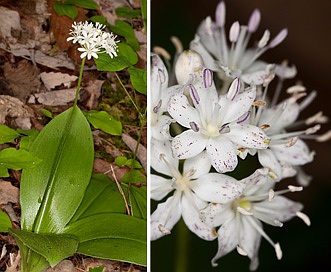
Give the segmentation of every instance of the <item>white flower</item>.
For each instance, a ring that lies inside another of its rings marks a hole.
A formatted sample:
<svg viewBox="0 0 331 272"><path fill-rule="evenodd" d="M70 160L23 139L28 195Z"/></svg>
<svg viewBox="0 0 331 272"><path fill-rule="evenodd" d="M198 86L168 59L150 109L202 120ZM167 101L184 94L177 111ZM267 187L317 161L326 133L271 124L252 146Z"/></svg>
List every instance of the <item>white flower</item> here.
<svg viewBox="0 0 331 272"><path fill-rule="evenodd" d="M238 199L226 204L218 204L212 203L206 208L201 211L201 217L206 224L214 227L221 226L218 230L218 249L217 253L212 260L212 265L217 266L217 260L228 253L237 248L238 253L247 256L251 259L250 270L255 270L258 266L258 251L262 237L266 239L275 249L278 260L282 258L282 252L278 243L274 243L270 238L263 230L261 221L272 226L282 227L283 223L295 216L302 218L307 225L310 225L309 218L304 214L300 212L303 208L302 204L290 200L279 195L288 192L302 191L302 187L287 186L290 189L277 192L273 191L275 183L268 178L268 169L260 169L248 177L241 181L245 186L242 194Z"/></svg>
<svg viewBox="0 0 331 272"><path fill-rule="evenodd" d="M265 132L270 139L270 144L267 150L257 150L259 160L262 166L270 169L270 175L276 182L284 178L294 176L298 171L301 173L298 179L302 185L307 185L307 175L305 178L302 172L298 167L306 164L312 161L315 153L310 151L307 145L303 140L307 137L312 137L320 127L320 123L325 123L327 119L321 112L305 120L297 120L300 113L312 100L317 92L313 92L301 103L296 102L301 98L306 95L304 86L296 85L287 90L293 95L284 101L275 105L276 100L272 98L271 106L266 105L259 107L257 111L250 115L250 123L264 128ZM304 124L315 126L302 130L297 130L298 126ZM256 151L249 150L251 154L255 154ZM276 92L277 97L280 95Z"/></svg>
<svg viewBox="0 0 331 272"><path fill-rule="evenodd" d="M284 40L287 35L287 29L283 29L274 39L269 42L270 34L269 30L265 31L255 48L247 48L251 34L255 32L258 28L261 16L259 10L254 10L250 18L247 26L243 25L241 27L237 21L231 26L229 35L230 45L228 45L225 28L225 5L223 1L217 6L216 13L216 22L213 22L209 16L203 21L199 27L195 39L190 43L190 48L201 54L206 66L214 71L224 71L226 77L234 78L239 77L248 84L260 85L269 74L270 67L264 62L257 60L267 50L276 46Z"/></svg>
<svg viewBox="0 0 331 272"><path fill-rule="evenodd" d="M171 152L171 147L169 141L158 141L152 138L151 147L151 165L154 170L169 177L167 178L156 175L151 175L151 198L155 200L161 200L171 192L174 193L165 202L158 204L157 208L151 216L151 240L154 240L170 233L173 227L178 221L182 217L188 228L199 237L205 240L214 240L217 236L213 227L209 227L202 223L199 216L200 209L205 208L209 201L220 203L226 203L236 198L241 194L242 188L241 184L233 178L228 176L216 173L209 173L210 167L209 161L205 153L191 159L185 160L182 173L179 170L179 160L172 157Z"/></svg>
<svg viewBox="0 0 331 272"><path fill-rule="evenodd" d="M98 54L106 53L112 58L117 56L118 47L117 44L120 41L115 41L116 37L113 33L109 33L104 31L105 26L97 22L95 25L86 21L84 23L80 22L77 24L75 21L72 25L73 30L70 31L71 37L67 38L67 41L71 41L75 44L76 43L80 44L81 48L78 48L79 51L83 52L80 57L83 58L91 59L91 57L98 58Z"/></svg>
<svg viewBox="0 0 331 272"><path fill-rule="evenodd" d="M199 154L205 149L214 168L219 172L223 172L232 171L236 166L238 162L237 157L237 145L258 149L266 149L269 143L269 139L259 127L250 125L245 122L249 115L249 110L256 96L255 88L249 88L244 91L241 90L241 85L239 79L234 80L227 94L218 97L216 89L214 84L211 70L207 69L202 69L195 76L195 83L188 86L189 94L194 106L191 105L187 97L183 94L176 94L171 97L168 108L169 114L182 126L189 129L176 136L172 142L172 147L174 155L180 159L184 159L193 157Z"/></svg>
<svg viewBox="0 0 331 272"><path fill-rule="evenodd" d="M151 108L150 117L151 137L160 140L167 140L171 138L169 131L169 125L172 121L172 118L165 114L168 104L170 97L177 92L179 92L180 86L176 85L168 88L168 72L164 64L158 55L152 53L151 60L152 58L151 71L151 103L150 110Z"/></svg>

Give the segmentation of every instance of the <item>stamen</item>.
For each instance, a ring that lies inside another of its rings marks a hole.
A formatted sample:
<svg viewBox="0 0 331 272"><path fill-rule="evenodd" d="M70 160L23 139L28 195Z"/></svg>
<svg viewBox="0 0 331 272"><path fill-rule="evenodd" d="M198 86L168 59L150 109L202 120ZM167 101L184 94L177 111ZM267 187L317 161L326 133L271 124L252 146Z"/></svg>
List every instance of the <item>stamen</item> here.
<svg viewBox="0 0 331 272"><path fill-rule="evenodd" d="M181 42L176 36L172 36L170 39L173 44L174 45L176 49L176 53L179 54L183 52L184 51L183 46Z"/></svg>
<svg viewBox="0 0 331 272"><path fill-rule="evenodd" d="M154 107L153 110L154 113L157 114L162 105L162 100L160 99L157 105L157 106Z"/></svg>
<svg viewBox="0 0 331 272"><path fill-rule="evenodd" d="M164 58L168 60L172 59L171 58L171 56L164 48L157 46L156 45L153 49L153 53L154 52L159 55L160 55Z"/></svg>
<svg viewBox="0 0 331 272"><path fill-rule="evenodd" d="M226 11L225 4L222 0L217 6L216 11L215 21L216 19L216 25L222 28L225 24L225 15Z"/></svg>
<svg viewBox="0 0 331 272"><path fill-rule="evenodd" d="M258 48L262 48L265 47L270 38L270 32L269 30L265 30L264 34L263 35L258 44Z"/></svg>
<svg viewBox="0 0 331 272"><path fill-rule="evenodd" d="M286 37L288 33L288 31L286 28L282 30L281 31L271 42L270 41L269 48L273 48L275 47L283 41Z"/></svg>
<svg viewBox="0 0 331 272"><path fill-rule="evenodd" d="M328 117L323 115L323 112L321 111L312 116L306 119L305 123L306 125L310 125L314 123L324 123L328 122Z"/></svg>
<svg viewBox="0 0 331 272"><path fill-rule="evenodd" d="M275 191L271 189L270 188L268 196L268 200L271 201L274 199L275 195Z"/></svg>
<svg viewBox="0 0 331 272"><path fill-rule="evenodd" d="M213 82L213 74L212 70L208 69L204 69L203 72L204 86L205 88L210 87L212 86Z"/></svg>
<svg viewBox="0 0 331 272"><path fill-rule="evenodd" d="M264 130L270 128L270 125L266 124L264 124L259 127Z"/></svg>
<svg viewBox="0 0 331 272"><path fill-rule="evenodd" d="M165 228L163 225L159 224L158 227L159 231L164 234L167 235L171 234L171 231Z"/></svg>
<svg viewBox="0 0 331 272"><path fill-rule="evenodd" d="M237 21L233 23L230 29L229 36L229 38L230 42L234 43L237 42L239 36L240 30L240 25L238 21Z"/></svg>
<svg viewBox="0 0 331 272"><path fill-rule="evenodd" d="M299 137L294 137L290 139L285 145L287 147L291 147L292 146L297 142L298 138Z"/></svg>
<svg viewBox="0 0 331 272"><path fill-rule="evenodd" d="M274 246L275 248L277 259L280 260L282 259L282 251L280 247L280 244L278 243L277 242Z"/></svg>
<svg viewBox="0 0 331 272"><path fill-rule="evenodd" d="M316 140L319 142L323 142L327 141L331 139L331 130L327 131L329 132L324 133L324 134L317 137Z"/></svg>
<svg viewBox="0 0 331 272"><path fill-rule="evenodd" d="M315 125L314 127L309 128L305 131L306 135L313 134L317 132L321 127L321 125L317 124L319 125Z"/></svg>
<svg viewBox="0 0 331 272"><path fill-rule="evenodd" d="M305 99L305 100L301 102L299 106L300 110L301 111L305 109L315 98L317 96L317 92L316 91L312 91Z"/></svg>
<svg viewBox="0 0 331 272"><path fill-rule="evenodd" d="M237 121L237 125L238 124L245 122L249 117L250 116L250 112L248 112L242 116L240 120Z"/></svg>
<svg viewBox="0 0 331 272"><path fill-rule="evenodd" d="M251 104L254 106L265 106L266 104L266 102L264 101L255 101Z"/></svg>
<svg viewBox="0 0 331 272"><path fill-rule="evenodd" d="M230 127L228 126L222 126L220 130L219 131L220 135L221 134L229 133L230 131Z"/></svg>
<svg viewBox="0 0 331 272"><path fill-rule="evenodd" d="M259 10L257 9L255 9L251 15L248 23L248 31L252 33L256 31L260 23L261 15Z"/></svg>
<svg viewBox="0 0 331 272"><path fill-rule="evenodd" d="M196 105L198 105L200 101L199 95L198 94L195 88L191 83L189 86L191 97L194 101Z"/></svg>
<svg viewBox="0 0 331 272"><path fill-rule="evenodd" d="M191 128L194 132L198 132L199 131L199 127L196 123L192 121L192 122L189 123L189 124Z"/></svg>
<svg viewBox="0 0 331 272"><path fill-rule="evenodd" d="M288 88L286 91L288 94L292 94L302 92L303 92L307 89L304 86L300 85L295 85L293 86Z"/></svg>
<svg viewBox="0 0 331 272"><path fill-rule="evenodd" d="M311 225L311 222L308 216L305 214L301 212L296 212L296 214L299 218L303 220L306 225L309 226Z"/></svg>
<svg viewBox="0 0 331 272"><path fill-rule="evenodd" d="M296 192L304 190L303 189L303 187L301 186L295 186L289 185L288 188L290 191L291 192Z"/></svg>
<svg viewBox="0 0 331 272"><path fill-rule="evenodd" d="M238 244L236 248L238 253L243 256L247 256L248 255L247 252L240 246Z"/></svg>
<svg viewBox="0 0 331 272"><path fill-rule="evenodd" d="M234 79L229 88L227 95L227 99L231 99L231 101L233 101L238 93L240 89L241 83L239 78L235 78L237 79Z"/></svg>
<svg viewBox="0 0 331 272"><path fill-rule="evenodd" d="M252 215L254 214L250 212L243 208L238 206L237 209L238 212L244 215Z"/></svg>

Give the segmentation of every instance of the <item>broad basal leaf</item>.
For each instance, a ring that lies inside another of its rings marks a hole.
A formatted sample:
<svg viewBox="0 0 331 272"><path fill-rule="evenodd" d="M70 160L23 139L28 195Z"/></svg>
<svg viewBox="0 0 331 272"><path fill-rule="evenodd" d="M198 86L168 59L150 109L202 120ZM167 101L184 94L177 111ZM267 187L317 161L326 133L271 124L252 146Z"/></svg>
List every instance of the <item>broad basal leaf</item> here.
<svg viewBox="0 0 331 272"><path fill-rule="evenodd" d="M147 237L146 233L147 225L145 220L122 214L106 213L87 217L68 225L64 233L73 234L79 238L79 244L77 252L83 254L94 257L123 261L142 265L146 265L147 260Z"/></svg>
<svg viewBox="0 0 331 272"><path fill-rule="evenodd" d="M76 7L72 5L69 5L61 3L56 3L53 5L54 9L59 16L65 15L72 19L75 19L77 17L78 13L78 11Z"/></svg>
<svg viewBox="0 0 331 272"><path fill-rule="evenodd" d="M97 10L98 9L98 5L92 0L68 0L63 3L69 5L69 4L74 5L80 6L81 7L87 9Z"/></svg>
<svg viewBox="0 0 331 272"><path fill-rule="evenodd" d="M115 22L115 26L113 25L109 25L110 30L115 33L121 36L125 37L127 44L129 44L135 52L140 50L140 46L135 36L134 31L131 25L124 21L120 20L116 20Z"/></svg>
<svg viewBox="0 0 331 272"><path fill-rule="evenodd" d="M43 234L26 231L23 230L11 229L10 234L14 236L16 240L20 240L24 245L33 251L44 257L49 263L52 267L62 260L73 255L76 251L78 246L78 241L76 237L72 235L64 234L66 235L56 234Z"/></svg>
<svg viewBox="0 0 331 272"><path fill-rule="evenodd" d="M79 208L70 222L71 223L78 220L92 215L104 213L125 213L125 203L123 197L119 192L117 187L114 181L110 180L108 176L100 174L93 174L89 185L85 193L84 198Z"/></svg>
<svg viewBox="0 0 331 272"><path fill-rule="evenodd" d="M78 107L74 106L56 117L47 124L31 145L30 150L31 154L43 160L35 169L24 169L22 172L20 198L22 215L21 220L22 229L39 233L60 233L72 217L78 208L84 196L85 191L89 183L91 175L94 156L93 145L93 140L89 124Z"/></svg>

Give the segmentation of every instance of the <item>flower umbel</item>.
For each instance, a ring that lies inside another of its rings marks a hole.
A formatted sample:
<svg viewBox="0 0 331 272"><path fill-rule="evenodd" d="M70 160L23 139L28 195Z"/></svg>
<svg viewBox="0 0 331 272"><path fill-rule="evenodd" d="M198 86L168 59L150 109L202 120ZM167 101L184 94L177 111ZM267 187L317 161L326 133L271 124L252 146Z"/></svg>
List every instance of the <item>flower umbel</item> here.
<svg viewBox="0 0 331 272"><path fill-rule="evenodd" d="M87 57L87 59L98 58L98 54L106 53L112 58L117 56L118 47L117 44L120 41L116 41L116 36L112 33L106 32L102 30L106 27L98 22L94 24L86 22L73 23L72 28L73 28L70 32L71 37L67 38L67 41L71 41L74 43L78 43L81 47L77 49L81 52L83 52L80 57L82 58Z"/></svg>

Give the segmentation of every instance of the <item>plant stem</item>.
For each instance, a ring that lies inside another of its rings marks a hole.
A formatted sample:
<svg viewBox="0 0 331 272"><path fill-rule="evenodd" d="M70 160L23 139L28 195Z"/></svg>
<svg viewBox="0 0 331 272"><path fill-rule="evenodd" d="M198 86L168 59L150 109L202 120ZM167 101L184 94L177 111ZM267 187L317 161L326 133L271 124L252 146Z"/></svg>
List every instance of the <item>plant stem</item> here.
<svg viewBox="0 0 331 272"><path fill-rule="evenodd" d="M188 266L189 260L190 237L190 232L189 230L183 221L184 220L180 220L178 223L176 242L176 257L174 271L177 272L187 272L189 268Z"/></svg>
<svg viewBox="0 0 331 272"><path fill-rule="evenodd" d="M81 64L79 76L76 90L75 98L74 102L74 106L78 105L77 104L80 88L83 74L84 68L86 57L84 57Z"/></svg>
<svg viewBox="0 0 331 272"><path fill-rule="evenodd" d="M129 98L136 110L139 115L140 118L144 118L143 114L140 111L140 110L133 99L130 95L123 83L115 71L115 74L117 78L123 89L128 96Z"/></svg>

